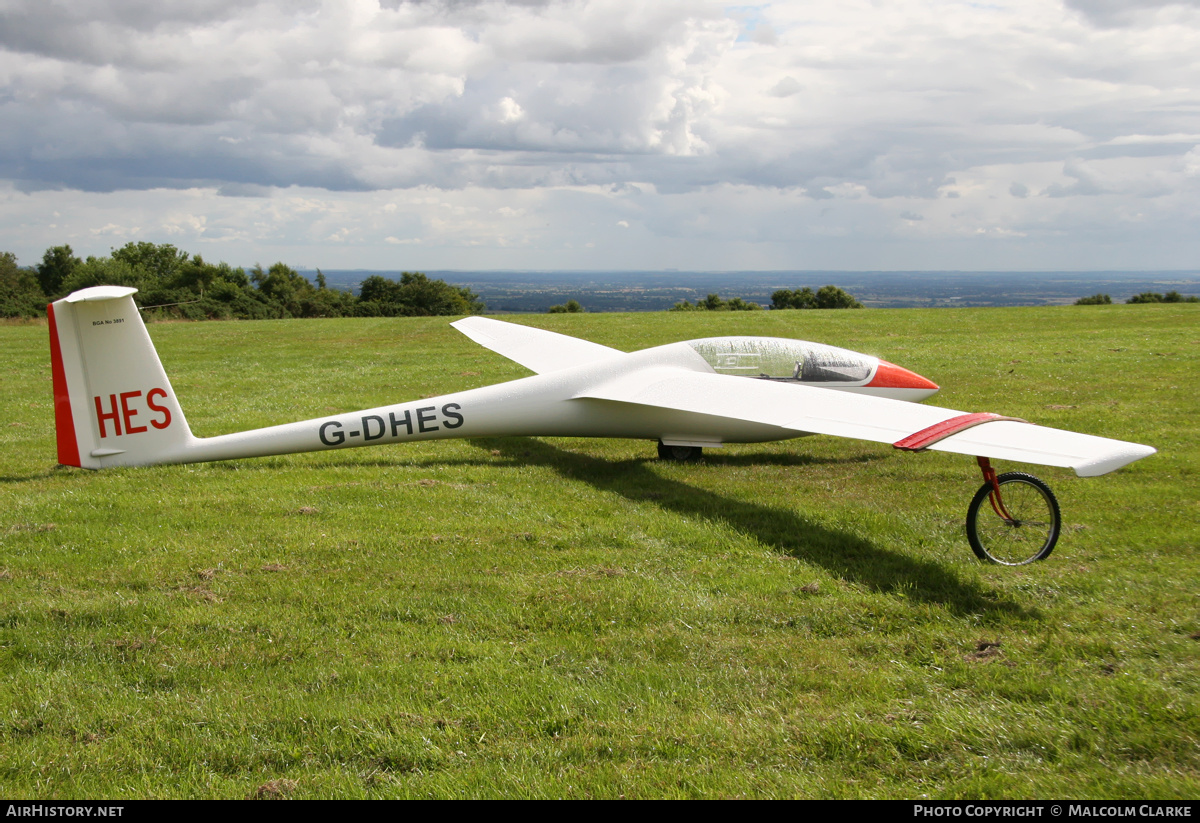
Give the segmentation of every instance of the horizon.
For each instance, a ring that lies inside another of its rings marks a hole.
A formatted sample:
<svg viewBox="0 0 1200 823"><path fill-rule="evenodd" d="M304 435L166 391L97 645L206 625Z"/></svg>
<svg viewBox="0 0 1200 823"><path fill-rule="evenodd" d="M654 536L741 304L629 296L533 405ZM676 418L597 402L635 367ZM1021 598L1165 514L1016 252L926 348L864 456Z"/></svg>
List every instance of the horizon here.
<svg viewBox="0 0 1200 823"><path fill-rule="evenodd" d="M501 268L483 269L431 268L358 268L299 266L288 264L298 272L310 271L353 272L363 271L376 272L432 272L491 273L594 274L610 273L615 274L761 274L784 273L819 274L829 273L876 274L993 274L1005 273L1026 274L1100 274L1110 275L1181 274L1195 274L1200 276L1200 267L1172 269L910 269L831 269L827 268L809 269L778 268L770 269L734 269L626 268L567 269L551 268Z"/></svg>
<svg viewBox="0 0 1200 823"><path fill-rule="evenodd" d="M769 308L774 290L837 285L871 308L961 307L1071 304L1080 298L1106 293L1117 303L1141 293L1178 291L1190 296L1200 292L1200 272L932 272L808 271L789 270L720 272L716 271L607 271L573 272L503 270L476 271L424 270L427 276L470 289L486 304L490 313L540 313L571 298L591 312L636 311L663 311L682 301L697 301L714 292L727 299L737 297ZM329 287L356 292L361 281L372 276L397 276L400 270L321 269ZM312 270L297 270L311 279Z"/></svg>

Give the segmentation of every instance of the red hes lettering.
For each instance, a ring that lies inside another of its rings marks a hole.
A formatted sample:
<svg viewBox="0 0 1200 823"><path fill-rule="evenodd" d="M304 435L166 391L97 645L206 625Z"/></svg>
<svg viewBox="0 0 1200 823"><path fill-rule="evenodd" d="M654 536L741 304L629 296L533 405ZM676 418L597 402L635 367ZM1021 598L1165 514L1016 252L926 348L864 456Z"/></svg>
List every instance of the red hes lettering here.
<svg viewBox="0 0 1200 823"><path fill-rule="evenodd" d="M108 437L107 422L111 422L114 436L139 433L147 431L147 426L135 422L141 410L135 405L131 406L131 401L142 396L141 390L108 395L109 410L105 409L101 397L95 395L94 399L101 438ZM167 428L171 423L172 417L169 408L158 404L156 400L164 399L169 395L163 388L154 388L145 394L145 404L150 413L160 416L156 419L149 419L149 425L160 430Z"/></svg>

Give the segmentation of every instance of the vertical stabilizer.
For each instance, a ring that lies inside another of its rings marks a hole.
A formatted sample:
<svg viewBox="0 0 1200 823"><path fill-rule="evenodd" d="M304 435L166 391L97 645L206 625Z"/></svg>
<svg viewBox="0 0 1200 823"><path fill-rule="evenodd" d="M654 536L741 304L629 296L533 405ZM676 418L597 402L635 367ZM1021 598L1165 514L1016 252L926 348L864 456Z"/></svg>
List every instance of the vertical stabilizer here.
<svg viewBox="0 0 1200 823"><path fill-rule="evenodd" d="M167 462L184 450L193 437L132 297L137 290L129 287L101 286L80 290L48 306L58 459L61 464L96 469L104 467Z"/></svg>

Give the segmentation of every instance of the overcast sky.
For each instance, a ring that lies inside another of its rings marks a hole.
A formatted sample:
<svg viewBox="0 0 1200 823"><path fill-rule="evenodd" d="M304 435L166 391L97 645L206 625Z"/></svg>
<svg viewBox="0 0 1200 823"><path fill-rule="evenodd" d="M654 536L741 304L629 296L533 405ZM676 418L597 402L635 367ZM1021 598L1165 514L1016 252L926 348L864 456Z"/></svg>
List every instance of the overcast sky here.
<svg viewBox="0 0 1200 823"><path fill-rule="evenodd" d="M483 0L0 0L0 248L33 265L47 247L68 242L78 255L105 254L131 240L168 242L212 261L374 269L1200 269L1200 0L792 1L738 7L700 0Z"/></svg>

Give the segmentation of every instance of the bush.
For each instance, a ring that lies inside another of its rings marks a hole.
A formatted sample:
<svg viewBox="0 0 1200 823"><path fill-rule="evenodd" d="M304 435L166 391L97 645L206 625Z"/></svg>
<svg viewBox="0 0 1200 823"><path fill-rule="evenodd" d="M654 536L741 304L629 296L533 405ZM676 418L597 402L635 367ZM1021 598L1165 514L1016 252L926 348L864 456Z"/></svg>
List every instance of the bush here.
<svg viewBox="0 0 1200 823"><path fill-rule="evenodd" d="M384 316L421 316L464 315L482 312L486 307L475 294L465 287L456 287L441 280L431 280L425 274L417 272L403 272L399 282L377 275L369 277L361 283L359 300L378 304L380 313Z"/></svg>
<svg viewBox="0 0 1200 823"><path fill-rule="evenodd" d="M1130 298L1125 302L1128 304L1159 303L1163 302L1163 295L1159 293L1148 292L1144 292Z"/></svg>
<svg viewBox="0 0 1200 823"><path fill-rule="evenodd" d="M826 285L814 293L810 287L794 290L778 290L772 294L772 309L818 309L863 308L863 304L842 289L833 285Z"/></svg>
<svg viewBox="0 0 1200 823"><path fill-rule="evenodd" d="M720 298L718 294L713 293L708 295L705 299L693 305L686 299L675 304L669 311L753 311L763 309L760 305L747 301L737 296L727 301Z"/></svg>
<svg viewBox="0 0 1200 823"><path fill-rule="evenodd" d="M45 314L45 307L48 301L39 284L36 271L32 269L22 269L17 265L15 253L7 252L0 252L0 317L10 318L25 317L37 317Z"/></svg>
<svg viewBox="0 0 1200 823"><path fill-rule="evenodd" d="M1129 304L1146 303L1193 303L1200 302L1200 297L1194 295L1185 297L1177 291L1172 290L1164 294L1150 292L1146 292L1133 296L1125 302Z"/></svg>

